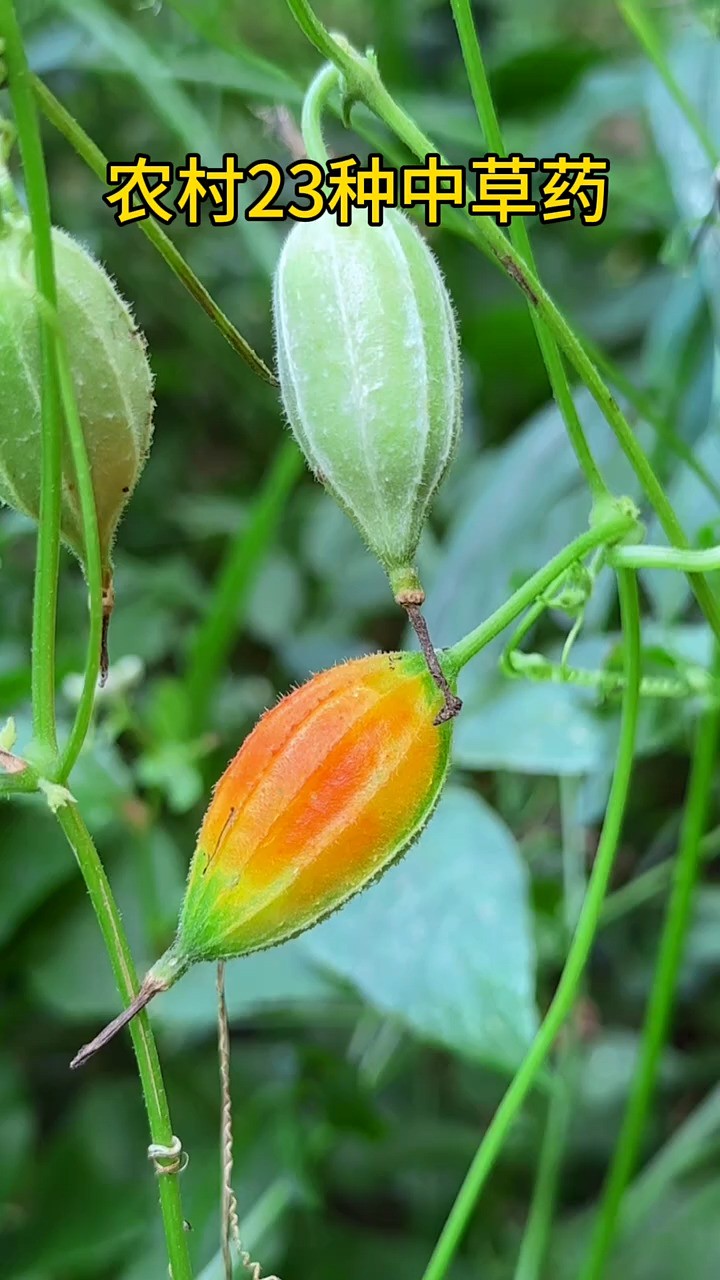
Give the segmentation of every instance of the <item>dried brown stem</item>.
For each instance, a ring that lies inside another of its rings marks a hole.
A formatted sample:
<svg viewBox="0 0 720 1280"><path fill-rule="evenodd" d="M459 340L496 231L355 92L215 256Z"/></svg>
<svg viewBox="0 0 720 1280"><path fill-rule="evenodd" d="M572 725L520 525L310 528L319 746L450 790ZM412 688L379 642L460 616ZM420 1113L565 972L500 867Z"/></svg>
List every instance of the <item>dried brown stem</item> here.
<svg viewBox="0 0 720 1280"><path fill-rule="evenodd" d="M0 770L8 774L18 774L26 771L28 767L27 763L24 759L0 748Z"/></svg>
<svg viewBox="0 0 720 1280"><path fill-rule="evenodd" d="M232 1184L233 1156L232 1105L230 1083L230 1051L229 1030L224 981L225 963L219 962L217 968L218 1022L218 1044L221 1091L221 1246L226 1280L233 1280L234 1265L232 1256L233 1226L239 1232L237 1203Z"/></svg>
<svg viewBox="0 0 720 1280"><path fill-rule="evenodd" d="M130 1005L115 1018L90 1042L82 1047L70 1063L71 1069L76 1069L84 1065L91 1057L108 1043L158 994L168 989L167 984L156 978L146 977L138 993Z"/></svg>
<svg viewBox="0 0 720 1280"><path fill-rule="evenodd" d="M108 642L109 628L115 601L114 586L112 576L108 576L103 582L102 607L102 625L100 659L100 686L105 687L109 670L109 653Z"/></svg>
<svg viewBox="0 0 720 1280"><path fill-rule="evenodd" d="M452 690L439 662L430 638L427 624L418 604L401 601L416 634L430 673L445 699L445 704L433 723L437 725L445 723L457 716L462 708L462 701Z"/></svg>
<svg viewBox="0 0 720 1280"><path fill-rule="evenodd" d="M237 1199L232 1184L233 1162L233 1133L230 1070L230 1045L229 1026L225 994L225 962L219 962L217 968L218 1019L218 1042L221 1090L221 1171L222 1193L221 1222L221 1244L225 1275L225 1280L233 1280L234 1270L232 1250L234 1244L244 1269L250 1273L252 1280L261 1280L261 1265L253 1260L241 1242ZM266 1280L279 1280L278 1276L270 1276Z"/></svg>

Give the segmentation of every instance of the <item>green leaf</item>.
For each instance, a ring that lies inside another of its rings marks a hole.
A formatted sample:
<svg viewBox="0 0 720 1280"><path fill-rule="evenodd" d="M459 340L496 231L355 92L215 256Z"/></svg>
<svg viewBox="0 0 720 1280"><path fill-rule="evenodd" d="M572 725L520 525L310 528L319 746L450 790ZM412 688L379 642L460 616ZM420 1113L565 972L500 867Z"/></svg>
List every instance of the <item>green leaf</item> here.
<svg viewBox="0 0 720 1280"><path fill-rule="evenodd" d="M650 122L656 145L665 165L677 207L692 241L716 201L713 173L714 164L694 129L654 69L648 73L646 97ZM720 152L720 45L696 26L674 41L670 62L674 76L714 142L716 152ZM716 335L720 334L720 221L715 208L714 220L703 235L697 254L698 265L713 318Z"/></svg>
<svg viewBox="0 0 720 1280"><path fill-rule="evenodd" d="M478 796L459 787L450 787L418 845L374 886L305 937L306 952L333 973L350 982L379 1011L398 1018L421 1037L509 1071L516 1066L537 1027L534 1000L534 957L527 893L527 877L513 837L501 820Z"/></svg>
<svg viewBox="0 0 720 1280"><path fill-rule="evenodd" d="M565 685L519 681L506 681L487 694L467 701L458 720L453 751L456 765L475 770L505 770L542 775L575 776L591 773L601 766L607 754L607 728L592 711L593 693Z"/></svg>

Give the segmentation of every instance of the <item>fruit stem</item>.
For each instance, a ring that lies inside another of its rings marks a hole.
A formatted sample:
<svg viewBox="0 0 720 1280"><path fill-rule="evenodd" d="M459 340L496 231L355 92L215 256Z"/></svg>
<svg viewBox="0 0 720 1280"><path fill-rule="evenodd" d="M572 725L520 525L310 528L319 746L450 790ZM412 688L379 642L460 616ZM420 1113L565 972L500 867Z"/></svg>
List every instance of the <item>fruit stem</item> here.
<svg viewBox="0 0 720 1280"><path fill-rule="evenodd" d="M434 721L437 726L447 722L457 716L462 708L462 701L453 691L441 667L435 650L431 641L426 621L418 605L411 603L404 603L409 620L415 632L432 678L444 696L444 706Z"/></svg>
<svg viewBox="0 0 720 1280"><path fill-rule="evenodd" d="M618 510L609 518L597 523L570 543L512 594L504 604L444 654L444 665L457 673L498 635L557 582L572 565L579 562L597 547L614 545L635 528L637 523L632 513Z"/></svg>
<svg viewBox="0 0 720 1280"><path fill-rule="evenodd" d="M109 629L115 602L114 585L112 571L108 569L103 575L102 596L102 622L100 652L100 688L104 687L107 681L109 670L109 650L108 645Z"/></svg>
<svg viewBox="0 0 720 1280"><path fill-rule="evenodd" d="M322 132L321 116L330 94L340 81L340 74L332 62L323 66L310 84L303 103L301 122L301 129L307 155L311 159L325 167L328 161L328 155Z"/></svg>
<svg viewBox="0 0 720 1280"><path fill-rule="evenodd" d="M72 1070L82 1066L97 1052L107 1044L158 994L168 989L168 984L149 973L144 980L138 993L131 1003L92 1040L81 1048L69 1064Z"/></svg>
<svg viewBox="0 0 720 1280"><path fill-rule="evenodd" d="M13 0L0 0L0 37L25 180L25 187L31 227L35 278L38 296L44 305L38 308L42 378L41 385L41 486L34 597L31 675L34 736L49 757L57 757L57 738L55 704L55 642L61 514L62 420L59 393L55 335L49 317L56 311L57 297L51 229L50 198L29 67Z"/></svg>

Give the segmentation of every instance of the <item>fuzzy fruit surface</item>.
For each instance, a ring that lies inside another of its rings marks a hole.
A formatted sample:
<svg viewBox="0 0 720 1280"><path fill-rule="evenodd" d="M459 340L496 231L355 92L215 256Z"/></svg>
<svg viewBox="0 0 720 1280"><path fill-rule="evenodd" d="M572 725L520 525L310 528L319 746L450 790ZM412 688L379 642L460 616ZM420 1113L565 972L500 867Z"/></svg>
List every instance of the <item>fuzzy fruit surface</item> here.
<svg viewBox="0 0 720 1280"><path fill-rule="evenodd" d="M99 263L67 234L54 228L53 243L58 293L58 322L64 338L93 479L103 565L107 570L117 524L142 470L152 437L153 382L143 339L130 310ZM0 500L37 520L39 513L41 462L41 378L38 299L35 286L32 236L28 220L14 216L3 221L0 209ZM83 544L80 505L68 443L64 443L61 529L63 540L81 560Z"/></svg>
<svg viewBox="0 0 720 1280"><path fill-rule="evenodd" d="M417 838L433 811L447 774L452 726L432 723L444 701L420 654L379 654L351 661L317 675L264 714L219 781L202 826L192 864L176 943L150 974L170 983L193 961L229 958L282 942L325 917L385 870Z"/></svg>
<svg viewBox="0 0 720 1280"><path fill-rule="evenodd" d="M360 211L349 226L339 226L330 214L308 223L296 223L285 241L274 280L274 313L278 369L284 406L291 428L312 470L349 514L397 587L405 585L428 509L452 457L461 425L461 388L458 339L452 307L439 267L421 235L400 212L387 210L381 227L371 227Z"/></svg>

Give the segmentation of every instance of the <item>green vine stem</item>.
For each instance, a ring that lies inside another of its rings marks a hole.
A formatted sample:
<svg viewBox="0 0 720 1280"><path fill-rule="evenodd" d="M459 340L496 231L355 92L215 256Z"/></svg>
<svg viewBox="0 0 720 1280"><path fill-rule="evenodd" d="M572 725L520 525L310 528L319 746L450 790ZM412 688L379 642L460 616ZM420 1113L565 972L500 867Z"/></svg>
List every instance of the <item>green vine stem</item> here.
<svg viewBox="0 0 720 1280"><path fill-rule="evenodd" d="M542 317L528 298L531 317L553 394L566 424L567 431L594 498L608 496L608 489L590 449L573 399L561 354ZM494 104L469 0L451 0L451 5L477 115L483 131L486 146L498 155L505 156L506 152L501 128ZM536 267L526 223L521 218L511 220L510 241L526 263L536 275Z"/></svg>
<svg viewBox="0 0 720 1280"><path fill-rule="evenodd" d="M604 695L613 695L622 691L626 683L625 673L606 670L588 670L550 661L540 653L506 652L503 656L503 670L510 678L531 680L540 683L564 684L587 689L596 690ZM716 702L720 696L720 683L702 667L688 665L685 669L685 675L676 677L643 675L640 684L641 698L684 699L701 694Z"/></svg>
<svg viewBox="0 0 720 1280"><path fill-rule="evenodd" d="M42 476L33 626L32 675L33 717L42 770L51 777L57 773L55 703L55 631L59 559L62 450L61 390L78 482L82 485L82 519L88 554L88 572L91 595L96 594L99 555L92 483L69 371L55 323L57 297L52 250L49 193L30 73L12 0L0 0L0 30L24 171L33 235L42 346ZM125 1002L131 1001L137 989L137 979L117 907L92 839L74 803L68 803L67 793L51 794L51 783L44 788L79 863L109 955L117 983ZM173 1137L156 1048L147 1019L141 1020L133 1035L153 1143L166 1148L172 1145ZM160 1198L173 1280L193 1280L177 1176L166 1172L160 1179ZM11 790L35 789L44 785L34 769L6 775ZM99 656L99 635L87 662L87 675ZM80 728L70 736L71 757L80 742ZM82 725L90 696L86 693L80 715Z"/></svg>
<svg viewBox="0 0 720 1280"><path fill-rule="evenodd" d="M673 859L667 858L631 880L608 896L603 908L602 925L608 925L663 893L672 881L674 870ZM700 853L703 861L709 861L720 856L720 828L715 828L700 841Z"/></svg>
<svg viewBox="0 0 720 1280"><path fill-rule="evenodd" d="M598 368L629 404L636 415L644 420L652 427L660 441L681 460L698 478L720 505L720 487L705 464L695 456L691 447L680 437L671 424L670 414L666 408L662 413L657 408L652 395L646 390L638 388L617 362L613 360L584 334L582 339L589 356Z"/></svg>
<svg viewBox="0 0 720 1280"><path fill-rule="evenodd" d="M35 273L38 294L47 306L40 309L41 393L41 490L36 562L31 663L31 677L34 733L46 766L51 764L57 752L55 705L55 637L60 543L61 465L62 431L54 335L50 316L55 314L57 297L51 231L50 199L30 72L12 0L0 0L0 33L24 174L33 237Z"/></svg>
<svg viewBox="0 0 720 1280"><path fill-rule="evenodd" d="M103 612L102 562L92 474L75 396L65 342L56 325L56 350L60 391L80 502L89 604L89 625L83 686L74 721L67 743L62 752L60 764L53 776L62 783L67 780L81 751L91 719L100 667Z"/></svg>
<svg viewBox="0 0 720 1280"><path fill-rule="evenodd" d="M702 856L701 845L712 794L720 729L720 710L717 706L705 712L698 724L686 798L680 842L674 873L674 882L667 910L643 1031L638 1065L634 1073L629 1100L607 1180L586 1263L580 1272L580 1280L601 1280L617 1229L619 1212L625 1190L637 1163L648 1114L654 1093L661 1054L667 1038Z"/></svg>
<svg viewBox="0 0 720 1280"><path fill-rule="evenodd" d="M563 608L562 579L555 589L544 593L527 612L505 647L500 659L501 669L508 678L529 680L540 683L564 684L594 690L603 695L613 695L621 692L626 682L623 672L606 669L590 670L570 666L568 660L589 596L583 589L583 601L564 645L561 661L553 661L536 652L526 652L521 647L523 641L549 608ZM657 698L680 699L701 695L714 701L720 700L720 683L715 675L697 664L684 664L681 675L642 675L640 683L640 698ZM588 571L590 585L594 582L598 570L592 568ZM609 549L601 547L596 554L606 557ZM613 558L612 549L608 555Z"/></svg>
<svg viewBox="0 0 720 1280"><path fill-rule="evenodd" d="M323 136L321 121L322 114L326 107L330 95L339 84L340 78L337 70L333 63L328 63L321 68L312 81L304 98L301 119L301 130L308 158L312 159L324 166L327 166L328 155Z"/></svg>
<svg viewBox="0 0 720 1280"><path fill-rule="evenodd" d="M659 519L670 542L678 548L687 548L688 540L672 505L629 423L583 345L531 268L491 219L473 217L466 211L447 210L448 222L461 221L464 233L515 282L544 321L546 326L585 384L609 423ZM384 86L374 61L360 54L343 37L331 36L316 16L308 0L287 0L289 8L304 33L324 57L335 63L345 78L346 99L363 101L421 161L430 153L439 154L438 149L399 105ZM688 575L691 587L716 636L720 640L720 605L702 576L695 573Z"/></svg>
<svg viewBox="0 0 720 1280"><path fill-rule="evenodd" d="M665 569L678 570L688 574L713 572L720 569L720 547L716 546L704 549L691 549L683 550L670 547L646 545L614 549L609 557L610 562L619 567L639 569Z"/></svg>
<svg viewBox="0 0 720 1280"><path fill-rule="evenodd" d="M148 218L139 221L139 227L181 283L209 317L233 349L256 374L272 386L278 386L275 375L236 328L189 266L177 248L156 222ZM50 123L61 133L100 181L105 185L108 159L74 118L38 77L31 76L31 86L41 110Z"/></svg>
<svg viewBox="0 0 720 1280"><path fill-rule="evenodd" d="M139 990L137 975L119 912L103 867L91 836L75 804L69 802L58 809L57 818L74 852L99 923L112 967L115 980L125 1005L129 1005ZM153 1145L172 1149L174 1138L157 1050L147 1013L142 1011L130 1025ZM158 1175L159 1194L172 1280L193 1280L180 1193L178 1172Z"/></svg>
<svg viewBox="0 0 720 1280"><path fill-rule="evenodd" d="M546 1256L578 1078L580 1063L578 1030L572 1019L564 1032L557 1050L554 1075L552 1080L546 1122L536 1174L531 1205L513 1280L540 1280ZM562 838L563 892L563 910L566 939L569 947L581 908L586 886L584 829L578 819L579 778L559 778L559 792Z"/></svg>
<svg viewBox="0 0 720 1280"><path fill-rule="evenodd" d="M597 930L619 840L630 782L635 746L639 699L640 655L640 620L636 578L632 571L622 570L618 575L622 625L626 637L625 660L626 687L623 697L619 743L611 789L597 852L583 905L557 989L533 1043L510 1084L484 1135L424 1273L423 1280L443 1280L459 1245L480 1194L506 1139L508 1133L550 1052L563 1025L573 1006Z"/></svg>
<svg viewBox="0 0 720 1280"><path fill-rule="evenodd" d="M530 607L573 565L579 562L598 546L610 545L628 535L638 527L634 510L618 508L610 518L596 524L572 541L510 596L508 600L471 632L442 654L442 665L448 674L456 675L468 662L517 618L526 609Z"/></svg>

